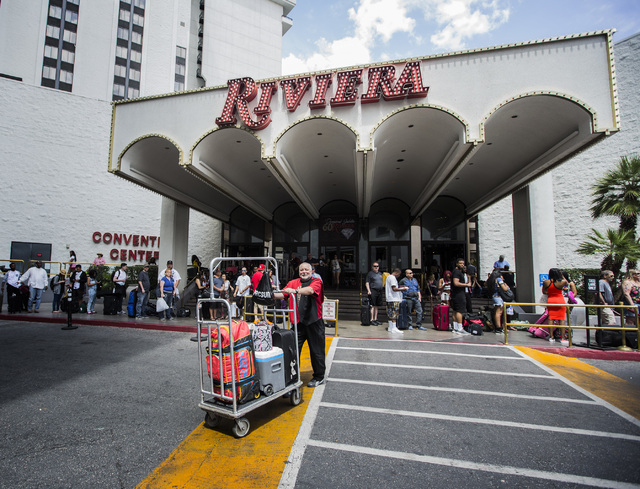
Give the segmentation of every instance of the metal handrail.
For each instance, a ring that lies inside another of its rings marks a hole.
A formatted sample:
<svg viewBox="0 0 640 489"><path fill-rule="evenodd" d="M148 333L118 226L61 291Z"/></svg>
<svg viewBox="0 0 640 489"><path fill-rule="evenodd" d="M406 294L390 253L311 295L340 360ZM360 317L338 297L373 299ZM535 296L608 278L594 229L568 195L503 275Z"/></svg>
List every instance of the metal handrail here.
<svg viewBox="0 0 640 489"><path fill-rule="evenodd" d="M621 325L620 327L611 325L599 326L593 326L571 325L571 315L567 313L567 324L563 325L546 324L537 326L541 327L558 328L562 329L569 328L569 347L573 347L571 329L600 330L625 331L632 331L635 329L640 338L640 323L638 305L627 305L621 304L617 305L599 304L564 304L504 302L503 313L503 331L505 338L505 344L508 344L508 326L522 326L522 323L507 323L507 312L508 306L535 306L546 307L550 306L555 307L575 308L573 307L595 308L630 309L634 309L635 323L636 328L627 328ZM633 349L626 346L626 335L622 333L622 344L618 349L624 351L630 351ZM620 317L624 320L624 314Z"/></svg>
<svg viewBox="0 0 640 489"><path fill-rule="evenodd" d="M4 262L5 261L11 263L16 263L16 269L18 263L21 263L21 274L25 273L24 272L24 260L18 259L0 259L0 262Z"/></svg>

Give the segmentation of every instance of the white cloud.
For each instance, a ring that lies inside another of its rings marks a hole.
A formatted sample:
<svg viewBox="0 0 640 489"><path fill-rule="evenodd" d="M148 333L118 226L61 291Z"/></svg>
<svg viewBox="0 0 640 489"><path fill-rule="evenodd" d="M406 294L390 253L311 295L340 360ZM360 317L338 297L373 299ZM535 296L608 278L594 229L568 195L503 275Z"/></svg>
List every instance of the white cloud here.
<svg viewBox="0 0 640 489"><path fill-rule="evenodd" d="M406 0L360 0L359 5L348 10L348 15L354 26L352 35L333 41L328 41L323 38L316 42L317 51L306 58L291 54L283 59L283 74L299 73L367 63L371 61L371 48L379 39L386 43L398 32L412 33L415 25L415 20L407 16Z"/></svg>
<svg viewBox="0 0 640 489"><path fill-rule="evenodd" d="M430 36L430 41L437 49L458 50L464 48L466 40L476 35L488 33L507 21L510 13L509 8L501 6L508 0L359 0L356 6L348 11L349 18L353 24L353 32L343 38L331 41L322 38L315 42L316 51L306 58L292 53L283 59L283 74L289 74L309 72L368 63L372 61L371 51L379 42L388 43L396 33L408 33L419 44L428 33L415 33L416 21L408 12L421 9L426 21L437 24L438 30Z"/></svg>
<svg viewBox="0 0 640 489"><path fill-rule="evenodd" d="M465 47L465 40L479 34L485 34L493 30L508 20L510 12L509 7L502 8L503 0L439 0L417 1L413 0L412 4L421 7L425 13L425 18L436 22L442 28L430 37L430 41L439 49L459 50Z"/></svg>

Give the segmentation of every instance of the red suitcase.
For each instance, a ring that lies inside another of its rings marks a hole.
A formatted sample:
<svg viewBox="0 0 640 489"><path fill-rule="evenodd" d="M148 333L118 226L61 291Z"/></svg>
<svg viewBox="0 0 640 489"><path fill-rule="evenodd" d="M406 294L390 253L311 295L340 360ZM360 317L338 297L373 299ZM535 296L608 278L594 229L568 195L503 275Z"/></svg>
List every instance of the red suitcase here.
<svg viewBox="0 0 640 489"><path fill-rule="evenodd" d="M432 321L435 329L445 331L449 330L449 306L444 304L434 306L432 310Z"/></svg>

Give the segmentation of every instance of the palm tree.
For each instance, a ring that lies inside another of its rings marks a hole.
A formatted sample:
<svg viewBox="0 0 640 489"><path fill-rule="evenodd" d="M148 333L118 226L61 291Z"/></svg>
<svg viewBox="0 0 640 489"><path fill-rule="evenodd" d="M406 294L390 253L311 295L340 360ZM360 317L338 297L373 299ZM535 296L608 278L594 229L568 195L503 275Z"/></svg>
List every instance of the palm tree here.
<svg viewBox="0 0 640 489"><path fill-rule="evenodd" d="M587 237L588 241L580 243L577 252L583 255L592 255L596 254L605 255L601 263L601 270L612 270L617 277L623 265L625 258L629 261L637 261L640 257L640 240L636 239L631 230L620 230L608 229L605 235L593 228L593 235Z"/></svg>
<svg viewBox="0 0 640 489"><path fill-rule="evenodd" d="M635 239L636 235L637 217L640 212L640 158L637 154L632 157L622 156L617 166L609 171L594 184L592 193L593 197L591 210L591 214L594 219L604 216L616 216L620 218L619 231L630 231L630 238ZM627 269L635 268L637 259L628 258ZM618 256L615 261L624 261L624 256Z"/></svg>

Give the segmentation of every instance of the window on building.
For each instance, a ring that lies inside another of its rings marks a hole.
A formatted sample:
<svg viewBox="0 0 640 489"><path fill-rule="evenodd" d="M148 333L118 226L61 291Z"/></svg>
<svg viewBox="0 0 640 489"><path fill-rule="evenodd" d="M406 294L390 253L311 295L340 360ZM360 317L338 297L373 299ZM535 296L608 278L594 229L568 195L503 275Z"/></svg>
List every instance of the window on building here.
<svg viewBox="0 0 640 489"><path fill-rule="evenodd" d="M135 98L139 97L139 89L135 88L129 87L128 92L128 98Z"/></svg>
<svg viewBox="0 0 640 489"><path fill-rule="evenodd" d="M67 50L62 49L62 53L61 60L64 62L73 64L75 60L75 53Z"/></svg>
<svg viewBox="0 0 640 489"><path fill-rule="evenodd" d="M57 19L61 19L62 17L62 8L58 6L51 5L49 8L49 16Z"/></svg>
<svg viewBox="0 0 640 489"><path fill-rule="evenodd" d="M64 70L60 70L60 82L70 84L72 84L73 80L73 73L69 71Z"/></svg>
<svg viewBox="0 0 640 489"><path fill-rule="evenodd" d="M45 66L43 66L43 78L54 80L56 79L56 73L57 71L55 67Z"/></svg>
<svg viewBox="0 0 640 489"><path fill-rule="evenodd" d="M133 24L138 26L143 27L144 25L144 16L138 14L134 14L133 17Z"/></svg>
<svg viewBox="0 0 640 489"><path fill-rule="evenodd" d="M133 50L131 50L130 57L131 61L138 62L136 63L141 63L142 59L142 55L141 51Z"/></svg>
<svg viewBox="0 0 640 489"><path fill-rule="evenodd" d="M145 0L134 0L134 3L135 7L143 8L144 10L145 6Z"/></svg>
<svg viewBox="0 0 640 489"><path fill-rule="evenodd" d="M131 80L140 81L140 76L141 74L139 70L131 69L129 71L129 79Z"/></svg>
<svg viewBox="0 0 640 489"><path fill-rule="evenodd" d="M59 39L60 33L60 28L55 26L49 25L47 25L46 30L46 36L56 39Z"/></svg>
<svg viewBox="0 0 640 489"><path fill-rule="evenodd" d="M176 53L176 57L179 58L185 58L186 60L186 48L179 46L177 46Z"/></svg>
<svg viewBox="0 0 640 489"><path fill-rule="evenodd" d="M129 30L121 27L118 27L117 37L124 40L128 40L129 38Z"/></svg>
<svg viewBox="0 0 640 489"><path fill-rule="evenodd" d="M79 0L67 0L67 3L70 4L79 5Z"/></svg>
<svg viewBox="0 0 640 489"><path fill-rule="evenodd" d="M116 46L116 56L120 58L122 58L126 60L128 57L128 50L126 47L120 46Z"/></svg>
<svg viewBox="0 0 640 489"><path fill-rule="evenodd" d="M124 85L120 84L114 84L113 91L113 95L116 96L120 97L124 97L125 89Z"/></svg>
<svg viewBox="0 0 640 489"><path fill-rule="evenodd" d="M174 86L174 91L178 92L180 91L184 91L185 89L185 83L180 81L175 81Z"/></svg>
<svg viewBox="0 0 640 489"><path fill-rule="evenodd" d="M68 10L66 10L65 17L65 21L69 23L76 24L77 24L78 18L78 14L79 13Z"/></svg>
<svg viewBox="0 0 640 489"><path fill-rule="evenodd" d="M131 34L131 39L132 43L141 44L142 44L142 35L140 32L132 31Z"/></svg>
<svg viewBox="0 0 640 489"><path fill-rule="evenodd" d="M126 78L126 66L124 66L116 64L115 67L114 71L114 75L117 76L124 78Z"/></svg>
<svg viewBox="0 0 640 489"><path fill-rule="evenodd" d="M130 10L126 9L121 9L119 15L119 19L125 21L125 22L129 22L130 20L131 14Z"/></svg>
<svg viewBox="0 0 640 489"><path fill-rule="evenodd" d="M63 35L63 40L72 44L76 43L77 36L76 32L71 31L67 30L64 30Z"/></svg>
<svg viewBox="0 0 640 489"><path fill-rule="evenodd" d="M176 75L180 75L184 76L185 74L185 65L180 64L176 64Z"/></svg>
<svg viewBox="0 0 640 489"><path fill-rule="evenodd" d="M57 59L58 55L58 48L54 46L46 45L45 44L44 51L44 56L48 58L50 58Z"/></svg>

